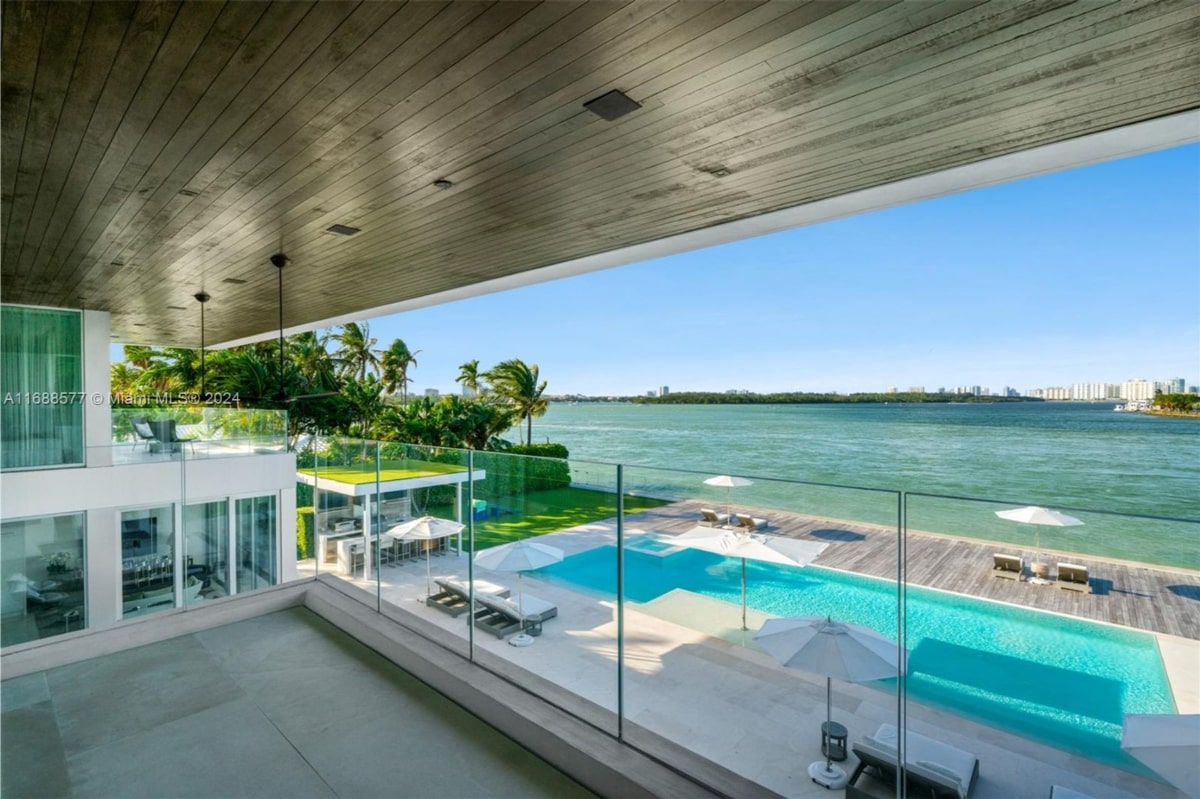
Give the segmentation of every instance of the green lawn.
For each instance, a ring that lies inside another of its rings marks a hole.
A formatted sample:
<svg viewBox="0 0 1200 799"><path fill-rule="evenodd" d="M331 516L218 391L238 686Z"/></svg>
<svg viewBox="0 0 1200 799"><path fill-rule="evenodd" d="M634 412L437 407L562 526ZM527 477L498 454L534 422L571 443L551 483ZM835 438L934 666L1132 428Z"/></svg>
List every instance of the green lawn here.
<svg viewBox="0 0 1200 799"><path fill-rule="evenodd" d="M474 522L476 548L481 549L533 536L554 532L571 527L614 517L617 512L615 494L591 489L570 487L530 493L522 497L514 497L496 501L489 500L489 506L497 506L512 512ZM625 499L625 513L633 513L669 504L669 501L627 495ZM449 508L444 515L450 515Z"/></svg>
<svg viewBox="0 0 1200 799"><path fill-rule="evenodd" d="M454 464L408 460L402 461L384 461L380 462L379 477L380 482L395 480L419 478L467 471L465 467ZM360 485L376 482L376 473L374 467L364 467L321 465L317 471L319 478L333 480L350 485ZM296 471L310 475L314 473L313 468L303 468Z"/></svg>

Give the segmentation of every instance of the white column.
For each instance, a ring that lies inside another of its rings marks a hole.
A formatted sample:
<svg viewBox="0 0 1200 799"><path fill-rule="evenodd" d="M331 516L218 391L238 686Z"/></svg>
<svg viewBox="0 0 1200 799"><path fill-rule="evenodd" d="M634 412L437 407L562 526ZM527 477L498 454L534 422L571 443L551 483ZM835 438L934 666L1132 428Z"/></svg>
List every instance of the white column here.
<svg viewBox="0 0 1200 799"><path fill-rule="evenodd" d="M122 606L122 583L121 538L118 521L121 513L112 507L86 511L85 550L86 567L85 571L86 591L87 627L96 627L110 624L120 619Z"/></svg>
<svg viewBox="0 0 1200 799"><path fill-rule="evenodd" d="M371 551L371 506L370 495L364 495L364 508L363 525L364 547L364 580L369 580L371 573L372 556Z"/></svg>
<svg viewBox="0 0 1200 799"><path fill-rule="evenodd" d="M83 315L83 362L84 446L83 461L89 467L112 465L111 443L112 439L110 394L111 390L110 347L110 313L84 310Z"/></svg>
<svg viewBox="0 0 1200 799"><path fill-rule="evenodd" d="M296 544L296 519L297 493L295 487L280 489L278 504L279 511L280 559L280 582L288 582L296 579L297 575ZM316 545L316 533L314 529L314 545Z"/></svg>

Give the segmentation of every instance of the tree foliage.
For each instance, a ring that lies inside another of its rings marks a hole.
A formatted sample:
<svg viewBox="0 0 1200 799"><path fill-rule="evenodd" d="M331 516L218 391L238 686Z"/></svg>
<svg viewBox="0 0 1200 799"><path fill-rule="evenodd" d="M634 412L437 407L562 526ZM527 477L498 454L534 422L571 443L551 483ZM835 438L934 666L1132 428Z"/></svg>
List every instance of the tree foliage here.
<svg viewBox="0 0 1200 799"><path fill-rule="evenodd" d="M332 331L302 333L285 338L281 373L279 342L271 341L211 352L205 358L205 390L209 395L231 398L237 406L288 410L288 434L294 441L302 434L324 433L434 446L483 450L508 448L511 444L500 437L510 429L527 419L526 438L531 435L532 417L544 414L549 402L543 397L547 382L539 379L538 368L512 358L483 373L476 359L461 366L459 381L478 394L474 397L445 396L438 399L423 397L397 403L385 397L399 388L405 397L411 369L417 365L416 353L398 338L380 354L366 324L349 324ZM124 361L112 365L112 387L119 400L182 394L200 395L200 352L186 349L127 346Z"/></svg>

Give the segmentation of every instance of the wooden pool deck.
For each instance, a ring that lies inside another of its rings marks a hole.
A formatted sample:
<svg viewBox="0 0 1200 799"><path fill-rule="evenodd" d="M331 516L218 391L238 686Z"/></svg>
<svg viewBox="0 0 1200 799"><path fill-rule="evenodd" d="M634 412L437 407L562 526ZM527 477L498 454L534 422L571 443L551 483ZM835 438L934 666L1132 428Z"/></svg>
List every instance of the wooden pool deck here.
<svg viewBox="0 0 1200 799"><path fill-rule="evenodd" d="M1042 561L1053 566L1061 561L1085 565L1089 571L1090 593L1062 589L1056 584L1040 585L996 577L992 575L993 553L1020 555L1028 565L1035 552L1009 545L910 531L907 539L906 580L912 584L1194 640L1200 640L1200 572L1177 570L1042 549ZM840 521L774 510L734 508L770 521L765 533L830 544L815 561L817 565L894 580L897 576L897 531L866 523ZM684 501L626 516L626 526L664 534L679 534L697 525L701 518L700 508L708 505L698 501Z"/></svg>

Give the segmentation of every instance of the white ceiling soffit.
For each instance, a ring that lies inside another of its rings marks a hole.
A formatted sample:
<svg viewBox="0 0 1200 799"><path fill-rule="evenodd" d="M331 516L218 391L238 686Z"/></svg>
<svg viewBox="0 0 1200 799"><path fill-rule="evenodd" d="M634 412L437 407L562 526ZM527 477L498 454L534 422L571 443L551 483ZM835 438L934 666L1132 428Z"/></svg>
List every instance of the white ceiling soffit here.
<svg viewBox="0 0 1200 799"><path fill-rule="evenodd" d="M1039 147L790 208L593 255L400 302L368 308L354 314L334 316L309 324L285 328L287 335L384 316L696 250L888 208L1160 150L1200 142L1200 111L1190 111ZM216 349L270 340L278 336L278 330L216 344Z"/></svg>

